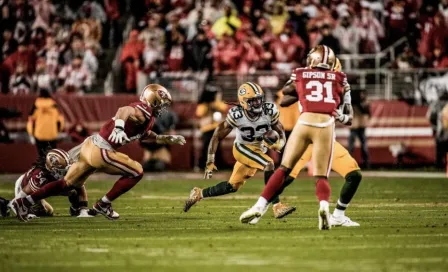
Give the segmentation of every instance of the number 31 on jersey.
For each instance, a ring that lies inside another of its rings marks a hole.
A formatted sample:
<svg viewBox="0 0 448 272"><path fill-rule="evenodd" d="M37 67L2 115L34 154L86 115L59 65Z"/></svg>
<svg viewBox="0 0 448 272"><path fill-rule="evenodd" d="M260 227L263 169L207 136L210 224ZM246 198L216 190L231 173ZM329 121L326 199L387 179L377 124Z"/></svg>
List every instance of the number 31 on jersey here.
<svg viewBox="0 0 448 272"><path fill-rule="evenodd" d="M335 104L335 100L333 98L333 93L332 91L333 83L328 81L324 83L322 83L319 81L314 80L308 82L305 87L306 89L311 91L312 92L304 97L309 101L313 102L317 102L324 101L324 103L330 103ZM325 94L324 92L325 89Z"/></svg>

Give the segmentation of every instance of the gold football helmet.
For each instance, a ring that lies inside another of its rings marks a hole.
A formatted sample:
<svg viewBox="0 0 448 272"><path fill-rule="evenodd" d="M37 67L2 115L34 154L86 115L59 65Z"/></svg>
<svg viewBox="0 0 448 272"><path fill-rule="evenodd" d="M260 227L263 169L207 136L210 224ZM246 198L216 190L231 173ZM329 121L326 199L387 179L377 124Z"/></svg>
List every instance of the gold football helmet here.
<svg viewBox="0 0 448 272"><path fill-rule="evenodd" d="M310 50L310 51L307 56L307 67L312 68L316 67L329 70L332 70L336 62L336 57L333 51L330 47L323 45L319 45Z"/></svg>
<svg viewBox="0 0 448 272"><path fill-rule="evenodd" d="M252 113L257 114L261 113L264 100L264 93L262 89L258 84L251 82L247 82L243 84L238 88L238 99L240 104L243 108L245 110Z"/></svg>
<svg viewBox="0 0 448 272"><path fill-rule="evenodd" d="M341 72L342 70L342 66L340 61L337 57L336 60L335 64L333 68L333 71L337 72Z"/></svg>
<svg viewBox="0 0 448 272"><path fill-rule="evenodd" d="M164 112L165 112L172 102L172 98L171 95L166 88L158 84L148 84L143 90L140 96L140 101L150 106L155 116L160 116Z"/></svg>
<svg viewBox="0 0 448 272"><path fill-rule="evenodd" d="M69 155L66 151L59 149L52 149L47 153L45 163L46 170L47 169L55 178L59 179L64 177L70 167L72 163L72 161L69 156Z"/></svg>

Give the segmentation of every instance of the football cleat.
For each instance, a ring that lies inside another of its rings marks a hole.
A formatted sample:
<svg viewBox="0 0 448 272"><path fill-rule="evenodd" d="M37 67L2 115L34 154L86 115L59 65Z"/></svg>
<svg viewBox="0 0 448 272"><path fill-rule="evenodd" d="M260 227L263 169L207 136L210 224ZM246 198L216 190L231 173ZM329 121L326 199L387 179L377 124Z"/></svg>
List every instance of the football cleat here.
<svg viewBox="0 0 448 272"><path fill-rule="evenodd" d="M274 216L276 219L280 219L292 213L296 210L296 207L292 206L289 206L280 202L274 205L273 206L273 210Z"/></svg>
<svg viewBox="0 0 448 272"><path fill-rule="evenodd" d="M98 201L97 201L93 207L94 210L99 213L103 215L107 218L111 220L115 220L119 218L119 214L113 210L112 205L111 203L105 203L100 200Z"/></svg>
<svg viewBox="0 0 448 272"><path fill-rule="evenodd" d="M267 211L270 205L268 205L263 209L261 211L261 215L258 217L253 218L249 223L249 224L254 225L258 223L261 219L261 218Z"/></svg>
<svg viewBox="0 0 448 272"><path fill-rule="evenodd" d="M352 221L349 217L345 216L341 216L337 217L333 215L331 215L330 218L330 225L333 226L353 227L359 227L360 225L359 223Z"/></svg>
<svg viewBox="0 0 448 272"><path fill-rule="evenodd" d="M186 200L184 208L184 212L188 212L191 207L202 199L201 192L202 191L200 188L196 187L194 187L191 191L188 199Z"/></svg>
<svg viewBox="0 0 448 272"><path fill-rule="evenodd" d="M327 207L321 207L318 211L318 226L319 230L329 230L331 229L330 220L330 215L329 208Z"/></svg>
<svg viewBox="0 0 448 272"><path fill-rule="evenodd" d="M16 199L12 200L9 204L9 207L20 221L26 222L28 221L29 209L25 205L23 202L23 198L18 198L20 199Z"/></svg>
<svg viewBox="0 0 448 272"><path fill-rule="evenodd" d="M0 197L0 217L5 217L9 216L9 210L8 208L9 200L3 199L5 198Z"/></svg>
<svg viewBox="0 0 448 272"><path fill-rule="evenodd" d="M95 210L83 208L84 209L79 209L79 212L77 216L79 218L90 218L95 216L96 215L96 211Z"/></svg>
<svg viewBox="0 0 448 272"><path fill-rule="evenodd" d="M246 224L250 222L254 219L260 217L264 214L263 210L268 208L264 207L265 208L259 207L254 206L252 207L243 213L241 215L239 219L241 223ZM258 219L257 223L259 221Z"/></svg>

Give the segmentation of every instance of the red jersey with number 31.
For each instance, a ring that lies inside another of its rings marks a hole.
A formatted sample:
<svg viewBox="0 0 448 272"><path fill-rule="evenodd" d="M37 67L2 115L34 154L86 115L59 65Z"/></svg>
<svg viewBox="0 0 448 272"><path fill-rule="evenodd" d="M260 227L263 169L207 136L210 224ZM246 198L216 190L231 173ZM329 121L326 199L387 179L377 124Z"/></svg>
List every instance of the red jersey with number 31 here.
<svg viewBox="0 0 448 272"><path fill-rule="evenodd" d="M347 85L346 75L341 72L336 72L328 70L304 68L295 69L291 78L296 80L296 90L298 94L299 100L302 107L302 112L307 112L329 114L331 115L334 110L339 106L343 94Z"/></svg>

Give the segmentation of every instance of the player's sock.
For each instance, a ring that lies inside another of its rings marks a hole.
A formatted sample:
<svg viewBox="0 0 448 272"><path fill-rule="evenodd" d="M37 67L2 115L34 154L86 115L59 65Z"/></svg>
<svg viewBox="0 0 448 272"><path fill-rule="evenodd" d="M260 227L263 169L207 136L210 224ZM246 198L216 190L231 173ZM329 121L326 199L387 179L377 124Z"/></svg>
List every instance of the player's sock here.
<svg viewBox="0 0 448 272"><path fill-rule="evenodd" d="M329 184L328 179L325 177L321 177L317 180L316 185L316 195L319 201L324 201L328 202L330 198L331 192L331 188Z"/></svg>
<svg viewBox="0 0 448 272"><path fill-rule="evenodd" d="M141 173L137 176L130 177L128 176L123 176L119 179L116 182L110 191L105 195L110 202L114 201L117 198L128 191L132 188L142 179L143 175L143 173Z"/></svg>
<svg viewBox="0 0 448 272"><path fill-rule="evenodd" d="M264 189L261 195L262 197L270 202L273 198L275 196L280 192L284 183L284 179L288 176L290 171L289 169L284 169L283 167L279 167L274 173L269 180Z"/></svg>
<svg viewBox="0 0 448 272"><path fill-rule="evenodd" d="M287 176L284 181L283 185L279 192L277 193L277 197L279 197L282 193L284 189L292 183L295 179L294 177L288 176Z"/></svg>
<svg viewBox="0 0 448 272"><path fill-rule="evenodd" d="M213 186L202 189L202 197L205 198L218 196L225 195L227 194L236 192L237 190L233 188L233 186L227 181L223 181Z"/></svg>
<svg viewBox="0 0 448 272"><path fill-rule="evenodd" d="M270 170L272 171L265 171L264 174L264 179L265 185L267 184L270 178L274 173L274 170ZM279 195L280 194L278 194L274 196L271 202L271 203L275 205L276 204L280 202Z"/></svg>
<svg viewBox="0 0 448 272"><path fill-rule="evenodd" d="M29 207L41 200L51 196L55 196L61 194L68 187L64 178L60 180L53 182L51 182L45 185L25 198L27 200L25 201L24 202L25 206Z"/></svg>
<svg viewBox="0 0 448 272"><path fill-rule="evenodd" d="M111 201L106 195L102 197L101 200L104 204L105 203L110 204L111 202Z"/></svg>
<svg viewBox="0 0 448 272"><path fill-rule="evenodd" d="M346 175L345 179L346 181L343 186L340 193L340 196L338 200L334 214L336 216L343 216L346 209L348 205L351 201L357 190L360 183L362 179L362 175L360 170L355 170Z"/></svg>

